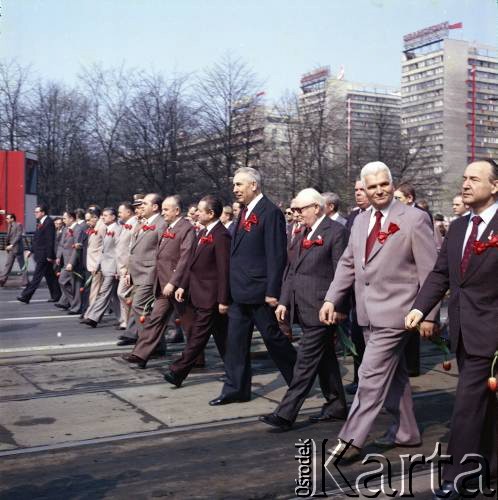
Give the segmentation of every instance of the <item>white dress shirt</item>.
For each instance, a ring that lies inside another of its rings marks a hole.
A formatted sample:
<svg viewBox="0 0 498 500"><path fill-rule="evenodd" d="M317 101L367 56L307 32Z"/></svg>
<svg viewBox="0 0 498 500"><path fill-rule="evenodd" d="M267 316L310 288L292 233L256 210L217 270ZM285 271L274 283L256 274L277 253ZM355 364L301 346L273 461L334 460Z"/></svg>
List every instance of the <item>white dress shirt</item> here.
<svg viewBox="0 0 498 500"><path fill-rule="evenodd" d="M370 219L368 229L368 233L369 235L374 226L376 221L376 218L375 213L378 211L373 206L366 210L370 210ZM394 202L394 198L390 204L386 207L380 210L382 214L381 223L381 228L389 213L389 211L391 207Z"/></svg>
<svg viewBox="0 0 498 500"><path fill-rule="evenodd" d="M312 226L310 231L306 238L307 240L311 240L313 235L318 227L326 216L325 214L315 221L315 222Z"/></svg>
<svg viewBox="0 0 498 500"><path fill-rule="evenodd" d="M247 219L252 211L259 201L263 198L263 194L261 193L255 197L246 207L247 209L245 217Z"/></svg>
<svg viewBox="0 0 498 500"><path fill-rule="evenodd" d="M462 258L463 256L467 241L470 236L472 230L473 224L472 219L475 215L479 215L483 221L478 225L477 240L479 240L489 224L495 215L498 209L498 201L492 205L479 214L475 214L472 210L470 213L470 216L462 248Z"/></svg>

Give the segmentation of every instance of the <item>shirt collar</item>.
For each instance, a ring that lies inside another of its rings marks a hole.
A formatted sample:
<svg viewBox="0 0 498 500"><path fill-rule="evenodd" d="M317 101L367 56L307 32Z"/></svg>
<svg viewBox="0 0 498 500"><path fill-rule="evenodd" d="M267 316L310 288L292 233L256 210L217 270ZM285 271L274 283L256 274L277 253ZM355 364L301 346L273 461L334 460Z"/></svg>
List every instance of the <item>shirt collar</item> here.
<svg viewBox="0 0 498 500"><path fill-rule="evenodd" d="M383 218L386 218L390 210L395 202L395 199L393 198L390 204L386 207L380 210L380 211L382 214ZM371 212L371 218L374 218L377 211L373 206L370 206Z"/></svg>
<svg viewBox="0 0 498 500"><path fill-rule="evenodd" d="M47 217L47 215L45 215L40 219L39 223L42 224L43 224Z"/></svg>
<svg viewBox="0 0 498 500"><path fill-rule="evenodd" d="M169 229L173 229L174 227L178 222L181 218L180 216L179 218L177 218L174 222L169 225Z"/></svg>
<svg viewBox="0 0 498 500"><path fill-rule="evenodd" d="M339 214L340 213L336 212L334 214L330 216L330 219L336 221L339 216Z"/></svg>
<svg viewBox="0 0 498 500"><path fill-rule="evenodd" d="M219 221L219 219L216 219L215 221L211 223L206 226L206 235L210 233L212 229L216 226Z"/></svg>
<svg viewBox="0 0 498 500"><path fill-rule="evenodd" d="M496 213L498 209L498 201L495 202L495 203L486 209L481 213L479 215L482 219L483 221L486 226L489 224ZM472 223L472 218L476 215L472 210L470 213L469 223Z"/></svg>
<svg viewBox="0 0 498 500"><path fill-rule="evenodd" d="M151 223L160 215L157 213L155 214L154 214L148 219L147 220L145 224L147 225L151 225Z"/></svg>
<svg viewBox="0 0 498 500"><path fill-rule="evenodd" d="M73 231L76 226L77 225L78 225L77 221L76 221L70 226L70 230L71 228Z"/></svg>
<svg viewBox="0 0 498 500"><path fill-rule="evenodd" d="M326 216L324 213L320 218L316 220L314 224L312 225L311 230L308 235L307 238L308 240L312 236L318 227L324 219Z"/></svg>
<svg viewBox="0 0 498 500"><path fill-rule="evenodd" d="M247 215L251 213L259 201L263 198L263 194L261 193L255 197L247 206Z"/></svg>

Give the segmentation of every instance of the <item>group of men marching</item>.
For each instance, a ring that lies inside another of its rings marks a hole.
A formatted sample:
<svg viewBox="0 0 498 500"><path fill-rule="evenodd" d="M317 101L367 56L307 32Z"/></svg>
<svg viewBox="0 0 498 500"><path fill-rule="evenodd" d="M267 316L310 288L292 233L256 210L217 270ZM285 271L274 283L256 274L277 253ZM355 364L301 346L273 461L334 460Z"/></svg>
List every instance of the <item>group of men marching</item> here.
<svg viewBox="0 0 498 500"><path fill-rule="evenodd" d="M250 345L254 327L259 331L271 357L289 387L274 413L260 417L262 422L285 431L291 428L318 375L325 402L320 413L309 418L312 422L345 421L330 457L353 460L359 457L377 415L384 407L392 420L384 436L376 441L379 446L419 446L422 439L415 417L405 354L412 330L418 328L422 337L436 335L439 303L450 289L450 343L456 353L460 372L449 444L453 462L445 467L440 494L459 499L469 486L463 479L470 464L461 462L466 453L482 456L488 478L496 475L496 397L486 385L498 343L498 288L494 279L498 272L498 167L491 159L471 163L464 172L461 197L468 212L453 223L439 245L429 212L396 196L390 169L379 161L365 165L355 186L358 206L348 219L340 219L333 193L321 194L311 187L300 191L285 214L261 192L261 174L253 168L239 168L233 178L234 207L225 207L215 196L203 196L195 210L196 224L183 216L182 200L177 195L163 198L151 192L133 204L123 203L118 209L91 207L84 214L67 212L56 252L53 245L55 229L45 206L37 207L38 226L33 243L36 265L33 279L18 299L27 303L44 275L53 300L70 314L83 314L81 321L94 328L110 306L124 332L119 344L135 346L123 357L128 363L144 368L153 354L165 352L164 330L171 318L179 317L187 339L182 356L169 367L164 376L167 382L180 387L213 335L225 368L224 384L218 397L208 403L215 406L251 400ZM334 341L338 323L347 320L363 353L353 403L348 411ZM298 323L303 332L297 350L291 342L292 324ZM54 264L61 270L57 282L50 274Z"/></svg>

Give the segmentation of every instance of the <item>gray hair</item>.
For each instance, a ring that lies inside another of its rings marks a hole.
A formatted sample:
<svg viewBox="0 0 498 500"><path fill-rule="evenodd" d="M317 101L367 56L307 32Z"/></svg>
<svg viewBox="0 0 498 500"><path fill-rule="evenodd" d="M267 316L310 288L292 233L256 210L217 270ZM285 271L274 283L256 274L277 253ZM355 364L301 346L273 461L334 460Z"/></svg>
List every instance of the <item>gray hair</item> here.
<svg viewBox="0 0 498 500"><path fill-rule="evenodd" d="M381 172L386 172L388 176L389 180L392 185L393 182L392 175L390 170L388 166L382 162L378 161L374 161L366 164L362 169L360 173L360 178L365 188L365 180L366 176L371 175L376 175Z"/></svg>
<svg viewBox="0 0 498 500"><path fill-rule="evenodd" d="M326 192L321 194L325 200L325 204L333 204L336 212L340 210L339 209L341 204L341 200L338 194L337 194L333 192Z"/></svg>
<svg viewBox="0 0 498 500"><path fill-rule="evenodd" d="M239 174L244 174L249 177L252 181L256 182L257 187L261 189L262 178L260 172L255 169L251 167L240 167L235 171L234 176L238 175Z"/></svg>
<svg viewBox="0 0 498 500"><path fill-rule="evenodd" d="M295 199L296 200L304 201L305 203L316 204L320 206L323 209L325 205L325 200L323 196L319 192L313 188L307 188L300 191L297 195Z"/></svg>
<svg viewBox="0 0 498 500"><path fill-rule="evenodd" d="M174 194L176 195L170 195L166 197L163 201L163 202L166 201L171 202L181 211L179 212L183 212L183 204L182 199L180 195Z"/></svg>

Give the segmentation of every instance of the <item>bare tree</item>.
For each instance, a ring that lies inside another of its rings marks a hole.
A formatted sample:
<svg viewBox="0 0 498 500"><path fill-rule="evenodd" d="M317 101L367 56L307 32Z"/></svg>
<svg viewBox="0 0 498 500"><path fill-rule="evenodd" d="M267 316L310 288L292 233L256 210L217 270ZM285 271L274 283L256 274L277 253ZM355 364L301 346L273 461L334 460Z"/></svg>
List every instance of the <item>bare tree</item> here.
<svg viewBox="0 0 498 500"><path fill-rule="evenodd" d="M0 62L0 146L11 150L15 150L21 148L26 137L26 122L28 103L28 95L30 91L29 72L29 68L20 65L14 61L8 62Z"/></svg>
<svg viewBox="0 0 498 500"><path fill-rule="evenodd" d="M214 66L205 70L199 75L194 89L197 102L197 137L192 141L189 158L207 179L211 185L229 199L230 179L236 166L250 164L251 157L252 138L258 134L258 115L257 111L259 98L257 91L260 87L260 83L252 70L243 62L226 53Z"/></svg>

